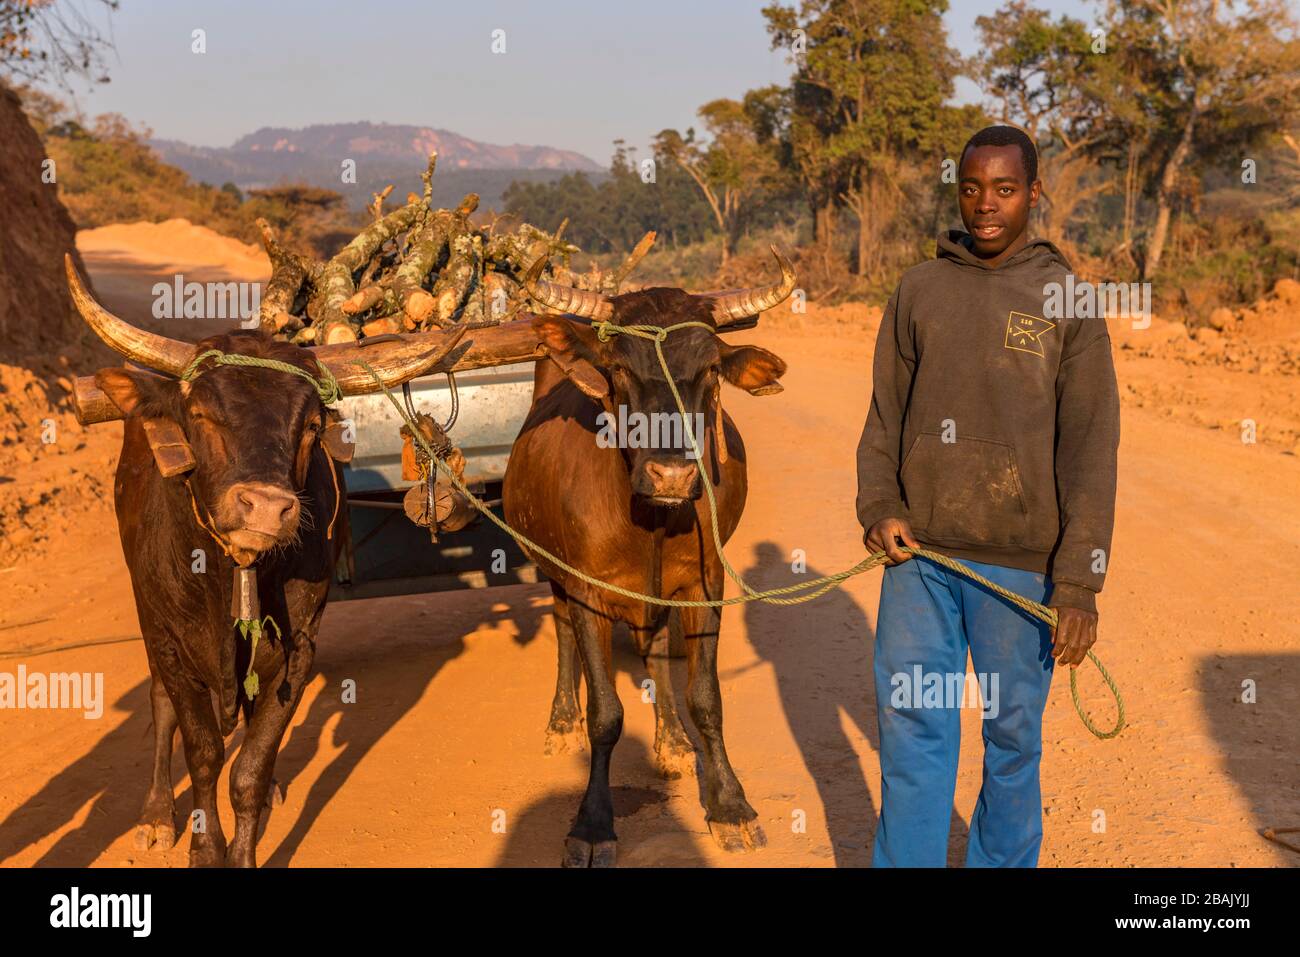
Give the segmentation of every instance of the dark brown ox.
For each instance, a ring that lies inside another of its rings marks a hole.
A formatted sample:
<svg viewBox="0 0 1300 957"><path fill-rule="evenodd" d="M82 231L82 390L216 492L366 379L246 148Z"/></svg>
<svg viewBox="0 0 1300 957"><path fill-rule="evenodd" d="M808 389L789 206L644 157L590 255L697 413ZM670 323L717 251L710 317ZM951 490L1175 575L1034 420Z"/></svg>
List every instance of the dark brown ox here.
<svg viewBox="0 0 1300 957"><path fill-rule="evenodd" d="M567 316L539 316L533 321L548 357L538 361L532 407L509 458L503 493L505 514L511 525L568 564L595 577L633 591L671 599L715 599L723 597L723 569L713 543L699 467L705 465L716 493L721 538L728 539L740 521L747 490L745 449L735 425L721 405L723 380L758 396L777 392L787 364L765 348L724 343L715 332L783 301L794 288L794 271L777 253L784 280L774 286L713 296L695 296L678 289L656 288L607 298L530 278L534 298L571 316L661 328L692 319L708 325L671 332L663 348L692 425L703 420L705 434L697 436L704 462L696 462L686 448L625 447L596 440L624 407L627 421L678 411L651 341L616 333L603 343L589 322ZM695 768L695 752L678 715L668 666L670 615L665 609L588 584L534 554L551 583L559 651L557 688L548 728L548 751L580 744L578 658L587 684L586 734L591 747L589 784L566 842L564 866L613 866L617 849L609 782L610 755L621 734L623 710L615 691L610 639L615 622L626 623L654 684L656 764L668 778ZM680 609L688 662L687 706L704 747L699 766L709 831L724 850L760 847L765 840L725 751L717 664L720 612L717 608Z"/></svg>
<svg viewBox="0 0 1300 957"><path fill-rule="evenodd" d="M138 365L166 375L131 367L101 369L94 381L125 415L124 440L114 488L119 530L150 666L155 740L153 775L136 834L137 847L171 847L175 839L171 759L174 734L179 725L194 796L190 866L254 866L259 815L271 792L274 758L312 671L316 635L325 605L346 508L341 471L331 457L350 457L314 384L281 370L204 364L199 377L183 382L175 378L198 352L209 350L280 360L320 377L322 364L336 373L345 392L379 388L358 377L350 359L363 354L388 386L433 367L455 343L455 335L419 354L402 341L361 350L357 345L310 350L274 341L260 332L238 331L189 344L140 330L104 310L87 294L69 261L68 274L74 300L82 316L107 344ZM239 637L231 622L234 563L255 568L260 611L279 625L260 640L251 664L261 689L251 701L242 684L250 663L250 642ZM225 754L224 742L242 711L248 729L231 771L230 794L237 821L228 848L217 811L216 789ZM192 467L166 477L162 472L179 455L193 458Z"/></svg>

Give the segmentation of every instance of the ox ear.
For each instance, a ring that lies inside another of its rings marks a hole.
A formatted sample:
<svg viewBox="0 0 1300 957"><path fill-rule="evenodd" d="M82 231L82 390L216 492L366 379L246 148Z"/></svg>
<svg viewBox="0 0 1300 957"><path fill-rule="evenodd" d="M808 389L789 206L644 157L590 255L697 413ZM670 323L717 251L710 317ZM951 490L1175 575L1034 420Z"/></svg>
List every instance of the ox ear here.
<svg viewBox="0 0 1300 957"><path fill-rule="evenodd" d="M731 346L725 343L720 343L722 375L728 382L756 396L779 393L784 389L777 380L786 373L787 365L780 357L766 349L752 345Z"/></svg>
<svg viewBox="0 0 1300 957"><path fill-rule="evenodd" d="M593 332L561 316L535 316L532 325L548 356L585 395L597 400L604 401L610 397L609 383L592 362L597 355Z"/></svg>
<svg viewBox="0 0 1300 957"><path fill-rule="evenodd" d="M152 418L162 416L179 419L179 384L172 380L146 371L122 367L113 367L99 370L94 376L96 384L126 416L139 415Z"/></svg>
<svg viewBox="0 0 1300 957"><path fill-rule="evenodd" d="M179 394L179 383L147 372L123 368L111 368L98 371L95 377L96 383L127 417L140 416L145 434L159 472L165 479L187 473L196 467L196 458L178 421L177 398Z"/></svg>
<svg viewBox="0 0 1300 957"><path fill-rule="evenodd" d="M332 409L327 409L326 413L327 423L321 435L321 443L328 455L336 461L345 464L352 462L355 450L355 430L351 421L343 419L340 413Z"/></svg>

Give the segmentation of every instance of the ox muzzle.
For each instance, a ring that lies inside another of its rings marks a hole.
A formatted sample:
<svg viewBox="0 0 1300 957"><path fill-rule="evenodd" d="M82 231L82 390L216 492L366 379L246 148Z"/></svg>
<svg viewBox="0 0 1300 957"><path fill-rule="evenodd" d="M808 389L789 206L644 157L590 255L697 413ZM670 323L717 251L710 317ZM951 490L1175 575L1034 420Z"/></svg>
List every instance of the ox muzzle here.
<svg viewBox="0 0 1300 957"><path fill-rule="evenodd" d="M702 493L702 481L697 461L681 456L647 455L633 465L632 488L635 495L653 505L674 507L699 499Z"/></svg>

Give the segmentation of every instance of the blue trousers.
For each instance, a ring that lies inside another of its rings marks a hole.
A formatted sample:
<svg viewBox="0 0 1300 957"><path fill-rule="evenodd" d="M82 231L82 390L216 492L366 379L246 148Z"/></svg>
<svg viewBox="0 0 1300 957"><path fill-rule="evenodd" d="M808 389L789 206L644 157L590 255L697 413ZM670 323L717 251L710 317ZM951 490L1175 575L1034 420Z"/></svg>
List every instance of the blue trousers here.
<svg viewBox="0 0 1300 957"><path fill-rule="evenodd" d="M984 752L982 788L970 824L966 866L1034 867L1037 863L1042 835L1040 777L1042 719L1053 673L1050 628L981 586L920 557L884 570L875 644L874 667L882 776L882 804L873 847L873 866L945 867L959 756L961 689L967 691L965 706L982 708ZM1046 604L1051 587L1042 574L973 562L966 563L981 575L1021 595ZM964 681L968 648L980 693Z"/></svg>

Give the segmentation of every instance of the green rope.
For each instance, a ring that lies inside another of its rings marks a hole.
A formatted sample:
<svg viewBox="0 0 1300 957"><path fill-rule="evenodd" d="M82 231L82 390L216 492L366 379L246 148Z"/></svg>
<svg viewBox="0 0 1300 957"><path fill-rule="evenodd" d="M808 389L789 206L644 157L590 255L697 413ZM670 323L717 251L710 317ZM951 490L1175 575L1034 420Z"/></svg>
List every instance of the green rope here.
<svg viewBox="0 0 1300 957"><path fill-rule="evenodd" d="M579 570L509 526L468 489L460 478L436 455L391 390L365 360L353 360L378 383L424 453L477 510L524 548L587 584L638 601L662 607L724 607L758 600L772 605L796 605L811 601L885 561L884 550L871 554L847 570L791 585L759 591L752 589L727 561L719 532L717 503L707 469L701 466L700 473L709 504L712 535L716 551L726 572L742 589L744 594L729 598L706 600L667 599L644 594L601 580ZM704 460L661 346L671 331L696 326L715 333L715 327L695 320L662 327L643 325L618 326L607 320L592 323L599 339L606 342L611 334L627 334L652 341L662 370L681 414L684 430L697 461L703 466ZM1009 590L981 576L970 567L937 552L904 546L902 550L939 564L982 585L1053 628L1057 625L1057 611ZM1126 725L1124 702L1116 684L1097 657L1089 650L1087 656L1101 673L1117 704L1117 722L1111 731L1098 730L1083 709L1077 691L1076 668L1070 668L1071 695L1077 711L1086 728L1098 738L1115 738Z"/></svg>
<svg viewBox="0 0 1300 957"><path fill-rule="evenodd" d="M309 381L316 389L323 403L328 406L338 403L342 397L341 388L327 366L319 365L322 373L319 379L303 368L281 360L226 353L213 349L197 354L180 376L181 381L191 381L207 370L198 368L203 361L210 358L220 365L265 368L297 375Z"/></svg>

